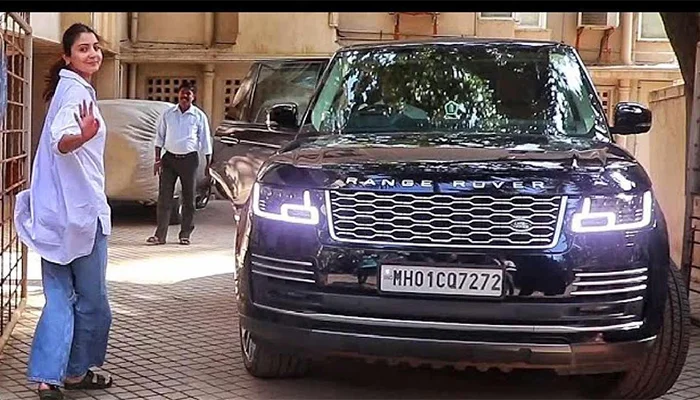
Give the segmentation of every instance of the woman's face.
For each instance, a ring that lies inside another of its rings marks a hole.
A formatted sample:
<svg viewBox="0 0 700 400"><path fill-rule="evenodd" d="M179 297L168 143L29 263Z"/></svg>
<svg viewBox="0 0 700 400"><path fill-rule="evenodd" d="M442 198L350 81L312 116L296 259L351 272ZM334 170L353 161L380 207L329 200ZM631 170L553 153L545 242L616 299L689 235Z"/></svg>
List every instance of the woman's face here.
<svg viewBox="0 0 700 400"><path fill-rule="evenodd" d="M96 36L92 33L81 33L72 45L70 56L63 56L69 67L82 76L89 79L94 73L98 71L101 65L103 57L102 50Z"/></svg>

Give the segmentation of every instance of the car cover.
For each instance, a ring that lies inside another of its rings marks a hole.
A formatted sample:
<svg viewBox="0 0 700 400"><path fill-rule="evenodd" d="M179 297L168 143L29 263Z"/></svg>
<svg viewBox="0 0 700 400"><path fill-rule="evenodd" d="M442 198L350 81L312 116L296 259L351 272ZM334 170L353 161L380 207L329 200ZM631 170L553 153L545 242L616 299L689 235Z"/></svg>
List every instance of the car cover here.
<svg viewBox="0 0 700 400"><path fill-rule="evenodd" d="M98 105L107 126L107 138L105 152L105 159L106 191L108 199L122 201L133 201L147 203L156 203L158 196L158 177L153 172L156 130L158 121L162 113L174 104L160 101L125 99L115 99L111 100L99 100ZM180 190L179 180L176 189L176 197Z"/></svg>

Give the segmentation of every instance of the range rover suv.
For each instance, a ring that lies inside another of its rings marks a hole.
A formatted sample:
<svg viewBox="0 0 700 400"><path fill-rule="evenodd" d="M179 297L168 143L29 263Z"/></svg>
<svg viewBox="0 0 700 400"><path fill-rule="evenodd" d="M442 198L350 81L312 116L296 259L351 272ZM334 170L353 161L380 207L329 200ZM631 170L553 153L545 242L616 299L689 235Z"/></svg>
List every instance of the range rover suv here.
<svg viewBox="0 0 700 400"><path fill-rule="evenodd" d="M421 364L501 369L526 368L552 369L560 374L582 375L591 396L633 399L655 398L669 390L684 365L689 343L689 310L686 285L670 259L666 224L647 173L629 153L615 143L614 135L639 134L651 129L651 112L637 103L617 103L611 125L576 50L560 43L484 40L457 40L357 45L337 50L324 72L298 127L297 137L265 161L258 172L252 192L243 207L236 239L236 284L243 363L256 378L302 376L316 356L348 356ZM270 107L268 122L296 126L295 108L283 103Z"/></svg>

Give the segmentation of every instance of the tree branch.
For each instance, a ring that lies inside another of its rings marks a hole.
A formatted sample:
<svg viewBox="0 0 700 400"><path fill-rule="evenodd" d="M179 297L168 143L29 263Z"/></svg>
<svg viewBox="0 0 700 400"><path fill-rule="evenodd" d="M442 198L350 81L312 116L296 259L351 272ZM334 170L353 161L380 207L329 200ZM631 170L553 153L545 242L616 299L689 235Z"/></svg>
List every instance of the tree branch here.
<svg viewBox="0 0 700 400"><path fill-rule="evenodd" d="M700 39L700 24L699 13L661 12L660 14L663 21L668 38L678 60L680 69L686 86L686 94L689 88L691 94L695 77L695 67L697 43Z"/></svg>

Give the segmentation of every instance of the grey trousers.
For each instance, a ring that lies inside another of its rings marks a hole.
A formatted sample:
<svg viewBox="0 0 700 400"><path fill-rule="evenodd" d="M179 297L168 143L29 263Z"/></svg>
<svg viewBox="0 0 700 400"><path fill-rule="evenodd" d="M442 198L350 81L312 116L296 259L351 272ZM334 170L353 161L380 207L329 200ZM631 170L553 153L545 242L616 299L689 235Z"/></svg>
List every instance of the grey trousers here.
<svg viewBox="0 0 700 400"><path fill-rule="evenodd" d="M169 153L165 153L161 160L162 171L161 169L158 203L157 208L157 227L155 235L162 241L165 241L167 237L175 186L178 178L180 179L182 190L181 200L182 202L182 214L181 229L179 234L179 238L189 238L194 228L193 220L195 211L195 197L196 175L199 164L199 157L197 152L193 152L185 155L176 155Z"/></svg>

